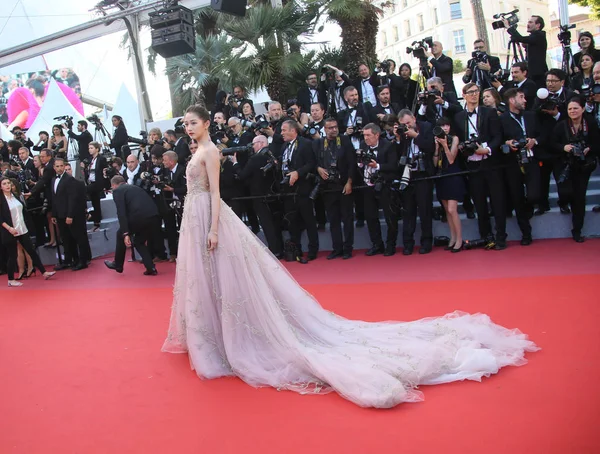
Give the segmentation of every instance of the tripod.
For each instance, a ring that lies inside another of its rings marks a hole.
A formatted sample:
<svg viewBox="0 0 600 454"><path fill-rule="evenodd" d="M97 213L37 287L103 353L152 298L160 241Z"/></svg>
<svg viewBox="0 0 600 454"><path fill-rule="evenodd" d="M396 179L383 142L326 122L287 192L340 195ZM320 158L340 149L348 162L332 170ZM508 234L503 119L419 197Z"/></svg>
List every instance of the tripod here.
<svg viewBox="0 0 600 454"><path fill-rule="evenodd" d="M107 144L110 140L110 135L104 126L101 122L94 122L95 129L94 132L94 141L98 142L98 143L102 144L103 149L102 150L102 154L106 155L107 154L112 154L109 148L104 145L105 141Z"/></svg>
<svg viewBox="0 0 600 454"><path fill-rule="evenodd" d="M510 69L512 64L520 62L525 60L521 43L515 42L512 39L508 41L507 50L506 64L505 68L510 74ZM513 54L512 63L511 61L511 47Z"/></svg>
<svg viewBox="0 0 600 454"><path fill-rule="evenodd" d="M423 57L419 57L419 70L417 78L417 88L411 105L413 109L416 109L419 92L424 91L422 90L426 89L427 80L431 77L431 73L428 66L427 58Z"/></svg>
<svg viewBox="0 0 600 454"><path fill-rule="evenodd" d="M560 25L560 33L558 34L558 38L562 46L562 64L561 68L565 73L567 77L567 82L569 81L569 77L571 69L571 64L573 57L572 50L570 45L571 37L571 33L569 30L576 27L576 24L569 25Z"/></svg>

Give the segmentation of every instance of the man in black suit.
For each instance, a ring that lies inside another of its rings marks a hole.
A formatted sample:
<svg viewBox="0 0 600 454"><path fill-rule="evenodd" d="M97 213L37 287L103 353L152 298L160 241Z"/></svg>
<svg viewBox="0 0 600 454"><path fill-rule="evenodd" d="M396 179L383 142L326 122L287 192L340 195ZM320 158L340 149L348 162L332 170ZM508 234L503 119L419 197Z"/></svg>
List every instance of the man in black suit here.
<svg viewBox="0 0 600 454"><path fill-rule="evenodd" d="M141 178L142 169L138 159L134 154L129 154L131 155L127 156L126 165L125 169L122 172L122 176L126 179L127 184L134 185L140 185L142 181Z"/></svg>
<svg viewBox="0 0 600 454"><path fill-rule="evenodd" d="M538 88L544 87L544 77L548 69L546 61L547 45L546 33L543 29L545 24L543 18L534 14L527 22L527 31L530 36L522 36L517 30L517 24L511 27L507 19L502 20L513 42L523 43L526 44L526 57L529 67L529 76L536 84Z"/></svg>
<svg viewBox="0 0 600 454"><path fill-rule="evenodd" d="M269 128L264 128L259 131L271 139L269 147L273 155L278 159L281 157L282 149L284 142L281 132L282 124L284 120L282 107L280 102L275 101L270 101L268 108L268 117L270 124Z"/></svg>
<svg viewBox="0 0 600 454"><path fill-rule="evenodd" d="M515 209L517 220L522 233L521 245L526 246L532 244L532 230L529 222L530 212L529 204L536 202L540 195L539 162L534 156L534 149L541 139L537 124L537 115L533 112L525 111L526 101L524 92L515 88L506 91L505 97L508 108L500 117L505 145L503 155L505 166L504 173L511 204ZM527 177L535 177L534 184L528 185L527 200L525 196L525 183ZM518 141L526 138L526 144L522 149L518 145Z"/></svg>
<svg viewBox="0 0 600 454"><path fill-rule="evenodd" d="M351 138L354 148L358 150L360 143L360 133L363 126L371 122L369 110L365 104L359 101L360 97L358 90L353 86L349 86L344 91L344 95L348 108L338 114L338 124L340 133Z"/></svg>
<svg viewBox="0 0 600 454"><path fill-rule="evenodd" d="M490 75L498 72L501 68L500 59L497 57L489 55L487 53L485 42L481 39L474 40L474 51L472 54L472 58L467 63L467 68L462 79L464 83L474 82L479 86L482 91L492 86L492 81Z"/></svg>
<svg viewBox="0 0 600 454"><path fill-rule="evenodd" d="M191 154L188 144L184 137L182 136L178 138L174 130L167 130L164 134L165 142L166 140L165 148L173 150L177 154L179 159L179 163L184 166L187 161L187 159Z"/></svg>
<svg viewBox="0 0 600 454"><path fill-rule="evenodd" d="M462 92L466 101L465 109L457 114L455 118L455 123L457 134L461 143L472 139L476 141L476 147L461 150L466 157L468 170L474 172L469 175L469 188L477 213L480 237L487 240L488 249L493 248L497 250L506 249L506 207L505 194L506 190L503 180L501 171L495 168L502 164L500 146L502 142L502 136L501 125L496 110L479 105L480 90L475 83L469 83L464 86ZM487 201L488 187L496 223L496 237L494 241L489 215Z"/></svg>
<svg viewBox="0 0 600 454"><path fill-rule="evenodd" d="M538 87L534 81L528 78L528 66L527 62L517 62L512 65L511 70L511 81L506 82L504 86L498 81L494 81L493 85L499 92L502 97L508 89L515 88L520 89L525 94L526 104L526 110L533 110Z"/></svg>
<svg viewBox="0 0 600 454"><path fill-rule="evenodd" d="M165 184L162 190L161 202L159 205L159 211L164 223L170 255L170 261L175 262L177 257L179 233L177 223L176 210L171 206L173 202L178 202L183 206L184 201L187 190L187 184L185 174L185 166L179 163L177 154L173 151L168 151L163 154L163 177Z"/></svg>
<svg viewBox="0 0 600 454"><path fill-rule="evenodd" d="M90 159L89 148L88 150L89 144L94 140L91 134L88 130L88 123L84 120L80 120L77 124L77 130L80 134L76 134L69 128L67 132L69 138L75 139L77 141L78 147L79 160L82 161L85 159ZM64 126L66 130L66 124L62 126Z"/></svg>
<svg viewBox="0 0 600 454"><path fill-rule="evenodd" d="M453 80L453 59L443 54L443 47L440 41L434 41L431 50L431 56L427 59L431 65L431 76L440 78L444 86L444 91L456 93L456 89Z"/></svg>
<svg viewBox="0 0 600 454"><path fill-rule="evenodd" d="M341 257L348 259L352 257L354 237L353 211L354 199L352 192L352 180L356 167L356 155L355 150L347 136L339 136L339 131L337 120L329 117L325 122L326 137L313 142L313 147L317 162L317 170L320 180L320 185L323 190L322 195L330 225L330 230L332 238L333 250L326 259ZM343 224L343 237L342 234L342 222Z"/></svg>
<svg viewBox="0 0 600 454"><path fill-rule="evenodd" d="M332 81L327 78L326 74L322 74L320 83L321 89L326 95L327 101L327 112L333 116L347 108L344 96L344 92L345 88L351 85L351 82L347 74L346 74L341 70L331 65L327 64L325 66L330 68L334 73L334 80ZM328 92L333 88L333 104L330 104L330 95Z"/></svg>
<svg viewBox="0 0 600 454"><path fill-rule="evenodd" d="M299 89L297 93L297 103L301 108L302 112L306 113L310 113L311 104L320 103L325 106L327 102L326 93L322 86L320 86L318 77L315 72L312 72L307 75L306 81L307 85Z"/></svg>
<svg viewBox="0 0 600 454"><path fill-rule="evenodd" d="M91 253L86 230L86 204L84 188L74 178L65 172L65 160L57 157L54 161L54 168L56 175L52 181L52 197L53 203L52 222L58 226L64 249L65 262L56 266L55 270L70 268L74 271L85 269L91 260Z"/></svg>
<svg viewBox="0 0 600 454"><path fill-rule="evenodd" d="M117 232L115 257L114 261L103 261L107 267L122 274L127 247L133 246L139 252L145 267L144 275L156 275L157 271L153 263L147 243L152 240L154 234L157 230L156 226L159 222L158 212L155 205L149 195L139 187L125 184L125 180L120 174L111 179L111 185L113 192L113 199L116 205L119 222L119 228Z"/></svg>
<svg viewBox="0 0 600 454"><path fill-rule="evenodd" d="M359 78L354 81L352 86L358 91L358 96L361 103L365 104L369 103L372 106L376 105L377 101L376 92L376 88L380 85L376 70L371 74L368 67L365 63L358 66Z"/></svg>
<svg viewBox="0 0 600 454"><path fill-rule="evenodd" d="M414 236L416 228L418 212L421 224L420 254L426 254L431 252L433 244L432 222L433 214L433 180L426 179L434 174L433 157L435 146L432 125L425 121L418 121L410 110L406 109L401 111L398 117L398 123L406 128L406 132L402 133L399 128L395 128L396 144L398 154L406 164L401 169L403 176L401 180L409 185L402 191L403 221L403 255L412 255L415 243Z"/></svg>
<svg viewBox="0 0 600 454"><path fill-rule="evenodd" d="M25 147L20 147L18 153L20 164L21 170L27 170L31 172L31 176L34 181L37 180L38 174L35 168L35 166L31 157L29 149Z"/></svg>
<svg viewBox="0 0 600 454"><path fill-rule="evenodd" d="M393 202L390 183L399 177L398 168L398 157L396 147L386 140L381 138L381 129L375 123L368 123L363 130L364 142L361 142L358 166L364 183L368 187L363 189L364 213L372 246L366 253L367 257L382 253L386 256L391 256L395 254L398 234L398 221L399 207ZM387 235L385 249L382 237L379 213L379 209L383 210L387 227ZM371 159L367 153L374 155L375 159Z"/></svg>
<svg viewBox="0 0 600 454"><path fill-rule="evenodd" d="M453 121L456 114L463 110L459 102L455 93L446 91L445 87L440 77L433 77L427 80L427 88L428 92L439 93L439 95L431 95L427 94L424 96L419 95L418 102L420 105L418 112L418 119L421 121L428 121L433 127L439 118L446 117Z"/></svg>
<svg viewBox="0 0 600 454"><path fill-rule="evenodd" d="M296 257L299 262L306 263L302 256L300 221L306 228L308 239L308 260L316 260L319 247L318 231L312 201L309 196L316 183L314 178L310 178L308 174L316 175L316 163L310 140L299 137L300 129L298 123L292 120L285 120L282 125L282 136L284 140L281 161L281 168L284 178L282 182L282 190L284 194L293 194L284 197L284 209L291 240L296 249Z"/></svg>
<svg viewBox="0 0 600 454"><path fill-rule="evenodd" d="M371 108L370 114L370 118L377 118L380 122L387 115L397 115L401 110L399 105L395 103L391 102L391 98L390 87L386 85L381 86L377 87L377 95L378 101L376 105Z"/></svg>
<svg viewBox="0 0 600 454"><path fill-rule="evenodd" d="M280 223L281 207L279 202L264 197L273 193L273 188L275 184L277 172L274 157L269 149L267 137L259 134L253 140L254 153L245 162L245 166L238 163L237 154L232 157L234 168L240 180L249 189L249 195L255 197L252 201L252 206L257 216L271 252L278 258L283 258L283 242ZM271 165L270 170L263 171L266 165Z"/></svg>

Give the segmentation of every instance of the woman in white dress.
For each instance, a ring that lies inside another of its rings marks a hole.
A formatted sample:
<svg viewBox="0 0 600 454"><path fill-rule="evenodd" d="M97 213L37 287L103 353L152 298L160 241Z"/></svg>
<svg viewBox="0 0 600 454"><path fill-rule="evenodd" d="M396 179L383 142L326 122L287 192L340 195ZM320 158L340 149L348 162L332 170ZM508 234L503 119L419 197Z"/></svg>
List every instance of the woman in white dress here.
<svg viewBox="0 0 600 454"><path fill-rule="evenodd" d="M526 364L525 352L539 349L524 333L496 325L484 314L455 313L409 322L383 322L375 323L348 320L323 309L314 298L299 285L268 249L219 198L219 152L208 135L209 113L201 106L192 106L187 110L184 122L188 135L198 143L198 148L187 167L188 190L181 230L172 310L168 335L162 350L168 353L188 353L192 367L201 378L209 379L226 376L237 376L252 386L268 386L310 394L318 394L334 391L360 406L386 408L405 402L421 401L423 396L415 387L467 379L477 380L495 373L503 366Z"/></svg>

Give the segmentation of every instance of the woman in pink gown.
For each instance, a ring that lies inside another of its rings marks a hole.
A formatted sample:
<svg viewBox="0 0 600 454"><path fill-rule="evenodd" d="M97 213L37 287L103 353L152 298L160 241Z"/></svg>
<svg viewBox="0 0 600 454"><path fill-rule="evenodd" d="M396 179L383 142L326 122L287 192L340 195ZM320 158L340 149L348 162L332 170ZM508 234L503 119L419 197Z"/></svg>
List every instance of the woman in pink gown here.
<svg viewBox="0 0 600 454"><path fill-rule="evenodd" d="M310 394L319 394L334 391L360 406L386 408L405 402L421 401L424 397L415 387L467 379L479 381L505 366L526 364L525 352L539 349L523 333L496 325L484 314L455 313L409 322L368 322L347 320L322 308L314 298L301 287L265 246L219 197L219 154L208 133L209 113L199 105L187 109L184 123L190 137L198 142L198 149L187 166L188 190L181 230L172 310L168 335L162 348L165 352L188 353L192 367L201 378L209 379L235 375L254 387L267 386Z"/></svg>

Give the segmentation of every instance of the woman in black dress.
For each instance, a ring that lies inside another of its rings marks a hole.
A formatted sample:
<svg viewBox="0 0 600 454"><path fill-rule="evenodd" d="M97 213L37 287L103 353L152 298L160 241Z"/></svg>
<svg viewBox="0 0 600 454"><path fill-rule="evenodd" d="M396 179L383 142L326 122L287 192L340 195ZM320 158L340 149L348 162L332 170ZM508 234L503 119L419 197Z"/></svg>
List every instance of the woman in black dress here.
<svg viewBox="0 0 600 454"><path fill-rule="evenodd" d="M571 68L574 73L579 72L581 69L580 61L582 56L586 54L591 55L594 61L600 60L600 50L595 49L595 44L593 35L589 31L585 31L580 33L578 39L578 44L581 50L573 55L572 63L571 64Z"/></svg>
<svg viewBox="0 0 600 454"><path fill-rule="evenodd" d="M465 196L466 188L464 179L462 175L455 175L451 176L445 176L436 180L436 193L446 211L451 237L447 250L454 252L461 252L463 243L461 224L457 209L458 203L463 201ZM436 146L434 157L434 165L437 170L439 175L451 175L462 171L458 159L458 149L459 141L457 136L449 135L450 131L450 120L446 118L442 118L438 120L436 128L434 129ZM441 130L446 135L441 137Z"/></svg>
<svg viewBox="0 0 600 454"><path fill-rule="evenodd" d="M55 157L66 159L67 153L68 142L66 137L61 126L55 123L52 128L52 135L49 139L48 143L48 147L53 150Z"/></svg>
<svg viewBox="0 0 600 454"><path fill-rule="evenodd" d="M584 238L581 234L584 222L586 203L586 195L589 179L596 166L596 159L600 150L600 131L593 117L585 113L585 99L575 95L568 101L567 110L568 118L557 123L553 132L553 144L556 154L562 156L563 162L563 169L559 180L565 180L563 184L567 193L571 193L572 227L572 236L575 242L583 242Z"/></svg>
<svg viewBox="0 0 600 454"><path fill-rule="evenodd" d="M580 71L571 78L571 89L578 93L582 93L582 89L591 87L594 83L593 76L593 70L594 62L593 55L585 54L581 56L579 64Z"/></svg>
<svg viewBox="0 0 600 454"><path fill-rule="evenodd" d="M110 144L105 142L104 145L111 148L115 150L115 155L119 157L124 161L126 161L127 155L130 154L130 150L126 154L122 152L122 147L128 144L128 133L121 116L115 114L112 118L112 124L115 129L112 137L108 136L111 140Z"/></svg>

